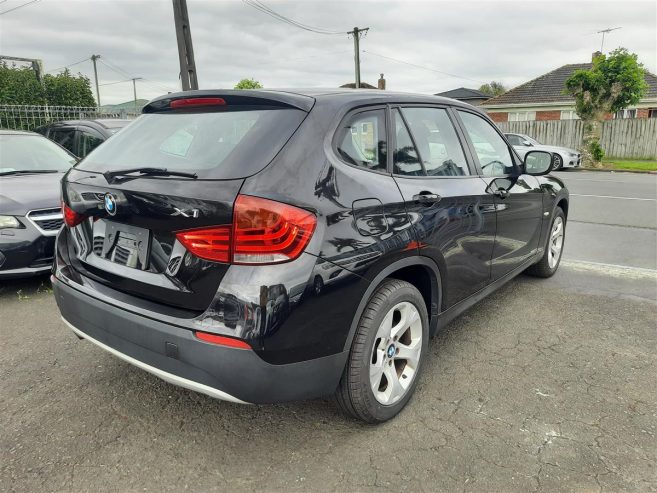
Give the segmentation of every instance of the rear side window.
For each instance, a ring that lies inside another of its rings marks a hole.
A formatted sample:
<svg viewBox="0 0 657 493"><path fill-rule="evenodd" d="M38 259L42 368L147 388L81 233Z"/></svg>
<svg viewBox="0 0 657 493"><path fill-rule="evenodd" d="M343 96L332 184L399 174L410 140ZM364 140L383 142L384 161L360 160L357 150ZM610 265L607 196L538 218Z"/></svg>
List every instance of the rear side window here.
<svg viewBox="0 0 657 493"><path fill-rule="evenodd" d="M90 129L79 130L79 142L80 156L84 157L97 147L104 142L104 140L101 135L94 131Z"/></svg>
<svg viewBox="0 0 657 493"><path fill-rule="evenodd" d="M222 111L149 113L141 116L130 125L115 135L80 163L79 169L93 171L104 171L138 167L164 167L171 171L196 172L200 178L228 179L246 177L258 172L272 160L300 125L306 113L298 109L233 106Z"/></svg>
<svg viewBox="0 0 657 493"><path fill-rule="evenodd" d="M387 168L387 154L385 112L382 108L357 113L347 118L338 130L336 137L336 151L344 161L352 165L372 170L385 172Z"/></svg>
<svg viewBox="0 0 657 493"><path fill-rule="evenodd" d="M75 129L61 129L59 130L51 130L49 138L71 152L75 154L76 152L74 146Z"/></svg>
<svg viewBox="0 0 657 493"><path fill-rule="evenodd" d="M393 115L395 130L396 142L393 160L393 173L400 175L421 176L425 174L419 159L417 151L409 133L398 109L394 109Z"/></svg>
<svg viewBox="0 0 657 493"><path fill-rule="evenodd" d="M423 163L427 176L464 176L470 174L465 156L455 129L445 109L433 108L411 107L402 110L411 132Z"/></svg>

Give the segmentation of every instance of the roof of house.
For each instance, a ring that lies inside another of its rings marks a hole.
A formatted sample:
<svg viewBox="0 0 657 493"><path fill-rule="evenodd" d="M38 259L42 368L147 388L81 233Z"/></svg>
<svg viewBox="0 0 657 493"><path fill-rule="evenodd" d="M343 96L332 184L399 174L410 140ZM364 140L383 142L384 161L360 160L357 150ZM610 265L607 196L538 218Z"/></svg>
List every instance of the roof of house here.
<svg viewBox="0 0 657 493"><path fill-rule="evenodd" d="M360 84L360 88L365 89L378 89L377 87L365 82L361 81ZM340 88L349 88L353 89L357 87L356 86L355 82L351 82L340 86Z"/></svg>
<svg viewBox="0 0 657 493"><path fill-rule="evenodd" d="M461 87L461 88L454 89L447 91L434 94L437 96L447 97L449 98L462 100L475 99L489 99L490 95L478 90Z"/></svg>
<svg viewBox="0 0 657 493"><path fill-rule="evenodd" d="M516 87L501 95L490 99L481 104L483 106L504 105L532 103L548 103L559 102L570 103L574 102L574 97L564 93L565 85L565 81L577 70L587 70L592 67L592 63L581 63L579 64L569 64L565 65ZM649 87L644 97L657 97L657 76L646 71L645 79Z"/></svg>

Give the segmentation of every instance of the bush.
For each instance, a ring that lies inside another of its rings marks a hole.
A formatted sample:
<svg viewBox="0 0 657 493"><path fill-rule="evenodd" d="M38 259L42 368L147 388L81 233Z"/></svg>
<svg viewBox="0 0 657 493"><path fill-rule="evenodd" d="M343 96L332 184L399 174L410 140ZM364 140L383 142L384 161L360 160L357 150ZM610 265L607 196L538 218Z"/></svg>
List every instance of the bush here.
<svg viewBox="0 0 657 493"><path fill-rule="evenodd" d="M595 140L591 142L589 146L589 150L591 154L592 159L596 162L600 162L604 157L605 153L603 149L597 140Z"/></svg>

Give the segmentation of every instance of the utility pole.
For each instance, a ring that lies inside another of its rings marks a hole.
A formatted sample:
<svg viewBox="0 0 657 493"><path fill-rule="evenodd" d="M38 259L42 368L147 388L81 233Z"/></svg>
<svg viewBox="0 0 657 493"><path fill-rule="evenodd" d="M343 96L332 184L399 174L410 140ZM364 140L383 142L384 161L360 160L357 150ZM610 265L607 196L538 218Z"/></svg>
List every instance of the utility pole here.
<svg viewBox="0 0 657 493"><path fill-rule="evenodd" d="M183 91L194 90L198 90L198 85L190 27L186 0L173 0L174 18L179 56L181 82Z"/></svg>
<svg viewBox="0 0 657 493"><path fill-rule="evenodd" d="M355 73L355 88L360 88L361 83L360 72L360 60L359 41L361 36L369 30L369 27L362 29L357 28L359 27L354 27L354 29L346 34L353 35L354 43L354 51Z"/></svg>
<svg viewBox="0 0 657 493"><path fill-rule="evenodd" d="M133 87L134 105L135 112L136 114L138 110L137 105L137 101L136 84L136 80L140 80L143 78L139 77L136 77L131 79L133 83Z"/></svg>
<svg viewBox="0 0 657 493"><path fill-rule="evenodd" d="M91 58L93 65L94 74L95 80L96 91L97 101L97 106L99 110L101 105L100 101L99 84L98 80L97 67L96 60L102 57L99 55L92 55Z"/></svg>

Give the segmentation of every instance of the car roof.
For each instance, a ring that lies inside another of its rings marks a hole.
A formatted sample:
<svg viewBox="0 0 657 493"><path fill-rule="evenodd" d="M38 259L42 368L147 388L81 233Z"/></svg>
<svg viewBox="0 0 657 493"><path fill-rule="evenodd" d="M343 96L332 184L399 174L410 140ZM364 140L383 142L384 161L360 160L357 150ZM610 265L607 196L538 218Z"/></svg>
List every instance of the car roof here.
<svg viewBox="0 0 657 493"><path fill-rule="evenodd" d="M250 98L274 101L308 111L312 108L315 101L319 101L340 105L370 103L376 104L395 103L423 103L442 104L473 109L482 114L482 112L469 104L452 99L433 95L372 89L324 88L280 88L278 89L220 90L222 89L201 90L173 93L161 96L149 102L144 108L144 112L157 111L158 102L173 99L180 99L191 96L200 97L216 96L238 98Z"/></svg>

